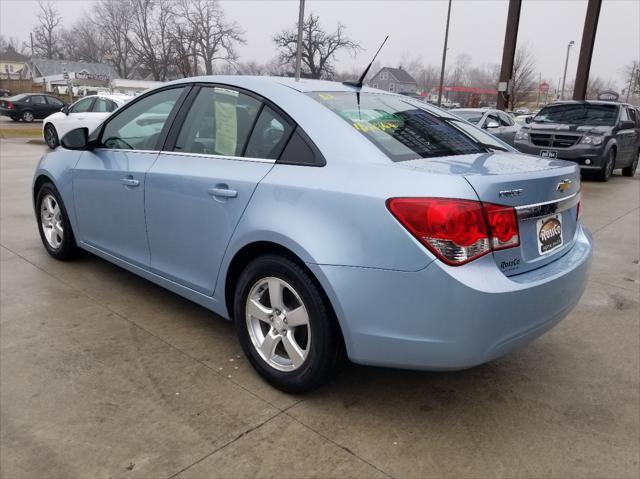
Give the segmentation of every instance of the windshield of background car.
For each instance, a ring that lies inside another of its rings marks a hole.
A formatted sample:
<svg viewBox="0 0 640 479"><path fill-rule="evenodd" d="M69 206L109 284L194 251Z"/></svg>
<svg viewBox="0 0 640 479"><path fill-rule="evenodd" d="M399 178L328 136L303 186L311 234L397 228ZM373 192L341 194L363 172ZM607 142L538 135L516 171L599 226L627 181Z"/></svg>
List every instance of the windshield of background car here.
<svg viewBox="0 0 640 479"><path fill-rule="evenodd" d="M331 110L374 144L393 161L403 161L424 158L481 153L487 152L487 147L459 127L456 123L464 123L454 117L446 117L419 107L408 100L393 95L365 92L311 92L307 94Z"/></svg>
<svg viewBox="0 0 640 479"><path fill-rule="evenodd" d="M479 123L483 116L483 112L474 111L454 110L449 112L465 120L475 124Z"/></svg>
<svg viewBox="0 0 640 479"><path fill-rule="evenodd" d="M613 126L617 120L618 112L618 106L614 105L598 104L568 104L545 107L532 119L536 123L552 123L581 125L600 126Z"/></svg>

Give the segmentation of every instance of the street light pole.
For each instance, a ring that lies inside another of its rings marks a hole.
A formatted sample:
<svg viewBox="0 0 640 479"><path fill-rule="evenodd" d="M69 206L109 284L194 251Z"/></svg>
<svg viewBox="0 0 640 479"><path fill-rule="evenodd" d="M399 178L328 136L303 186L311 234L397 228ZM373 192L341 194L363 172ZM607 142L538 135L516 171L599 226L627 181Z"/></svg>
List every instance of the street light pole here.
<svg viewBox="0 0 640 479"><path fill-rule="evenodd" d="M561 90L560 99L561 101L564 100L564 95L567 71L570 49L575 43L573 40L568 43L567 48L566 58L565 62L564 71Z"/></svg>
<svg viewBox="0 0 640 479"><path fill-rule="evenodd" d="M305 0L300 0L299 7L299 16L298 27L297 46L296 56L295 73L295 82L300 80L301 69L303 30L304 14Z"/></svg>
<svg viewBox="0 0 640 479"><path fill-rule="evenodd" d="M448 39L450 19L452 0L449 0L447 17L444 43L442 60L441 71L439 86L438 98L437 105L441 106L442 95L443 91L443 84L445 71L447 48L448 50Z"/></svg>

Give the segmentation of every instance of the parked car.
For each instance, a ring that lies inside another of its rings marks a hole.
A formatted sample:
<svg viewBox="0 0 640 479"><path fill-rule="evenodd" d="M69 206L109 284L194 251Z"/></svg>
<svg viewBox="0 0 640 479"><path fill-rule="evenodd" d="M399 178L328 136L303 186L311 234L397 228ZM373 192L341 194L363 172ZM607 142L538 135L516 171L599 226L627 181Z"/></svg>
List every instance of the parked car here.
<svg viewBox="0 0 640 479"><path fill-rule="evenodd" d="M0 115L7 116L16 121L32 122L35 119L42 119L66 106L64 102L53 96L44 94L19 94L12 97L4 98L0 101Z"/></svg>
<svg viewBox="0 0 640 479"><path fill-rule="evenodd" d="M521 107L514 110L515 115L526 115L530 113L530 112L529 108L523 107Z"/></svg>
<svg viewBox="0 0 640 479"><path fill-rule="evenodd" d="M80 247L235 321L241 344L250 362L268 382L286 391L299 392L315 387L333 374L345 353L355 363L419 369L463 369L491 360L533 340L559 322L579 300L587 280L593 241L579 221L580 169L573 163L521 155L516 150L450 113L405 96L325 81L241 76L212 76L174 81L140 95L110 115L91 135L85 126L63 136L61 147L41 158L34 175L33 198L38 227L44 247L52 257L67 261ZM140 129L150 119L155 128Z"/></svg>
<svg viewBox="0 0 640 479"><path fill-rule="evenodd" d="M42 134L45 141L51 149L55 149L59 144L59 139L63 137L68 131L80 127L87 127L90 133L112 112L126 103L132 97L121 95L101 95L90 95L77 101L69 107L64 107L59 111L45 118L43 122Z"/></svg>
<svg viewBox="0 0 640 479"><path fill-rule="evenodd" d="M11 96L11 92L8 90L4 89L0 89L0 97L7 97Z"/></svg>
<svg viewBox="0 0 640 479"><path fill-rule="evenodd" d="M519 115L514 118L514 121L521 127L528 123L530 123L533 118L536 115L530 114L526 114L528 115Z"/></svg>
<svg viewBox="0 0 640 479"><path fill-rule="evenodd" d="M513 117L499 110L479 108L470 108L468 109L456 109L450 110L450 112L476 125L481 128L486 130L490 133L508 144L513 145L516 132L520 129L520 125L516 123Z"/></svg>
<svg viewBox="0 0 640 479"><path fill-rule="evenodd" d="M636 171L640 154L640 111L631 105L621 103L600 101L570 101L550 105L543 108L516 136L515 146L521 151L547 158L557 158L577 162L582 170L595 173L599 180L607 181L615 169L622 168L622 175L633 176Z"/></svg>

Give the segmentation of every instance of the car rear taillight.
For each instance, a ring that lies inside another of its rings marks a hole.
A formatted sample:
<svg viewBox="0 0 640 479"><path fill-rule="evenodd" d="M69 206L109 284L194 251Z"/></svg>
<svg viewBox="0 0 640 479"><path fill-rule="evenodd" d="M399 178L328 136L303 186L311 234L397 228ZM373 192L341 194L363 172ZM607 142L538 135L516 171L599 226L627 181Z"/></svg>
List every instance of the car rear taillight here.
<svg viewBox="0 0 640 479"><path fill-rule="evenodd" d="M15 107L13 103L11 102L6 102L6 108L9 109L15 109Z"/></svg>
<svg viewBox="0 0 640 479"><path fill-rule="evenodd" d="M387 201L387 207L396 219L419 241L445 263L456 266L461 265L478 258L494 250L519 246L519 234L515 209L511 207L491 204L486 204L471 200L436 198L392 198Z"/></svg>

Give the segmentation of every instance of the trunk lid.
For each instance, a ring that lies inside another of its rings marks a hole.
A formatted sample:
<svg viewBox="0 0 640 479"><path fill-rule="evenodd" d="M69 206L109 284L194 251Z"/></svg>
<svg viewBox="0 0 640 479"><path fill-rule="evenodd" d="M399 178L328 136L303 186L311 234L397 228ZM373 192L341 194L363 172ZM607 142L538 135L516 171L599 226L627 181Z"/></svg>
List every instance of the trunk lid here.
<svg viewBox="0 0 640 479"><path fill-rule="evenodd" d="M515 207L518 217L520 242L519 246L492 252L497 264L506 276L522 273L547 264L566 252L573 245L577 224L577 203L579 199L580 181L579 167L573 163L560 160L550 160L514 153L501 152L476 155L464 155L439 158L430 158L403 162L406 167L438 173L463 176L475 191L479 199L484 202ZM559 238L563 242L558 245Z"/></svg>

